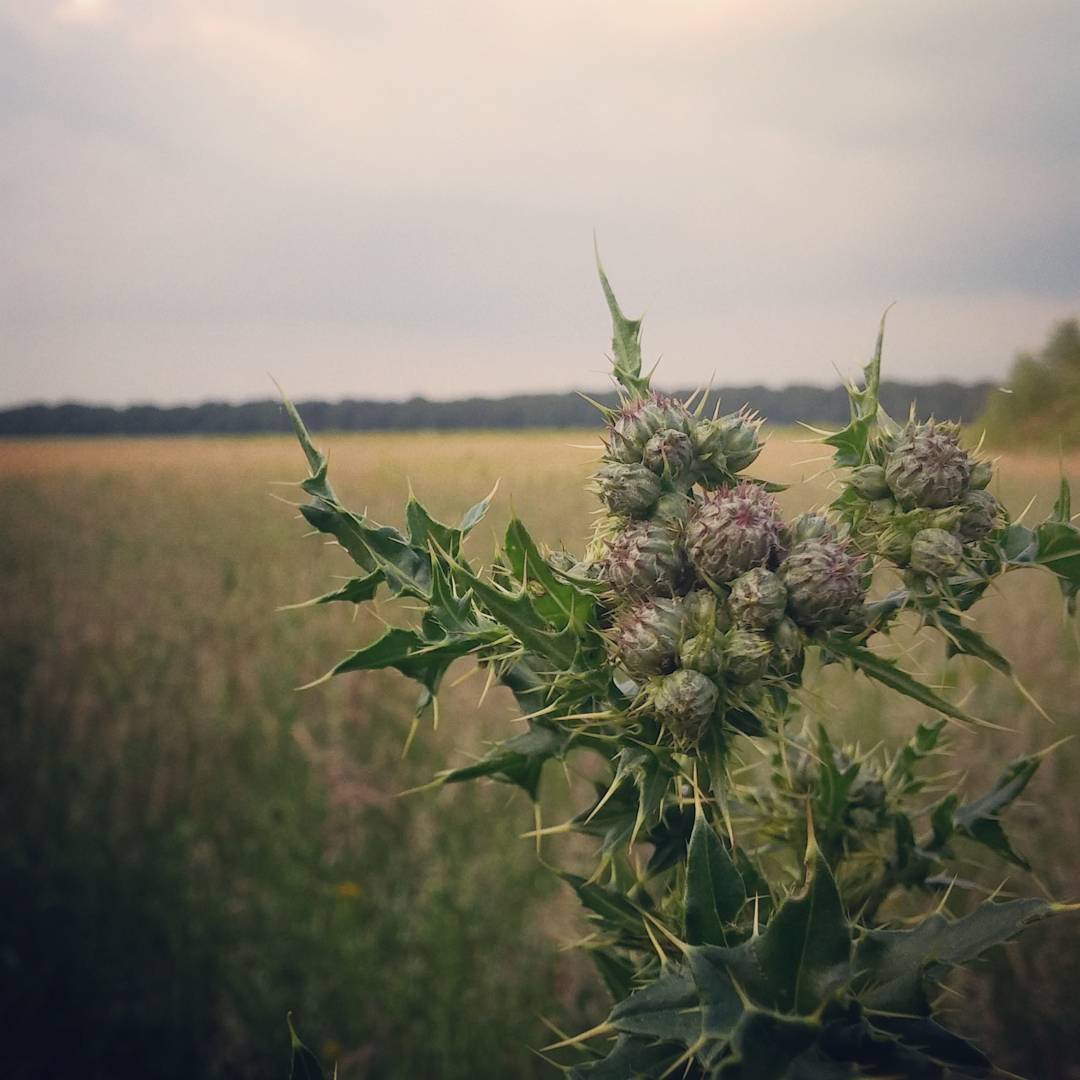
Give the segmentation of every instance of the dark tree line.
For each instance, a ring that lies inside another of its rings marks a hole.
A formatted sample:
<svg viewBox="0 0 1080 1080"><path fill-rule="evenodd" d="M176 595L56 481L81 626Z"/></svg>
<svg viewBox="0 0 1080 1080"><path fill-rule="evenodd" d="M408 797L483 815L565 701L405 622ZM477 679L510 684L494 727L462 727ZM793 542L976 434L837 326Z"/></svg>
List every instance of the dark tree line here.
<svg viewBox="0 0 1080 1080"><path fill-rule="evenodd" d="M431 429L509 429L547 427L588 427L597 424L596 409L575 393L436 401L415 398L402 402L344 400L336 402L312 401L298 402L309 428L320 431L381 431ZM239 404L212 402L191 406L138 405L121 408L73 403L57 405L30 404L0 411L0 436L115 435L206 435L286 432L290 427L279 401L262 400ZM778 390L757 386L720 389L723 411L732 411L747 403L778 426L801 422L827 426L844 424L849 411L844 389L797 385ZM984 412L993 386L989 382L970 385L943 382L926 385L890 383L883 388L882 403L892 416L905 417L911 402L917 399L921 413L974 421ZM614 394L600 394L595 400L613 405Z"/></svg>

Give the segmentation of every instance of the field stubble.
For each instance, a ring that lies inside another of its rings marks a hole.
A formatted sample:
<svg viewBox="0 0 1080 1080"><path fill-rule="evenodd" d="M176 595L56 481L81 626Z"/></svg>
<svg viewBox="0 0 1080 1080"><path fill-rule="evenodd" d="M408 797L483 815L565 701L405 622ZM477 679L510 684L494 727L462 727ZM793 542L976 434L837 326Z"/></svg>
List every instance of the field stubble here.
<svg viewBox="0 0 1080 1080"><path fill-rule="evenodd" d="M285 1050L283 1014L292 1007L307 1038L343 1060L343 1076L545 1076L525 1046L542 1042L541 1011L566 1026L587 1022L603 1007L583 960L556 947L582 931L574 905L553 884L520 834L533 824L527 803L500 786L471 786L399 799L397 793L484 749L485 739L514 721L509 695L495 688L477 711L482 678L466 678L440 695L440 730L422 729L407 760L400 760L414 689L393 673L345 677L300 694L292 689L380 631L378 618L337 605L275 613L276 606L327 592L350 565L269 493L294 502L303 461L290 439L242 439L0 442L0 717L5 727L2 805L15 828L4 840L4 892L21 898L0 926L2 957L20 993L0 995L9 1026L32 1033L20 1056L25 1075L59 1075L57 1039L81 1040L81 1076L122 1074L118 1061L158 1075L247 1075L275 1070ZM501 481L490 519L470 538L470 552L484 560L513 507L540 540L581 550L595 504L583 489L597 435L534 432L321 436L340 498L382 522L398 524L409 481L434 516L450 521ZM1012 685L959 660L949 667L913 633L905 663L939 678L973 713L1005 728L956 731L950 765L975 785L987 783L1005 760L1080 731L1080 678L1076 626L1063 623L1057 589L1046 575L1012 574L976 611L992 642L1014 660L1019 679L1056 722L1049 724ZM1080 1047L1068 1018L1077 973L1074 925L1041 929L1034 950L997 959L989 977L960 984L980 1005L980 1033L1013 1069L1039 1076L1065 1076ZM1080 748L1070 743L1047 761L1014 819L1040 879L1011 885L1080 897L1080 833L1074 807ZM855 691L827 670L806 687L850 737L866 745L910 731L925 713L860 681ZM829 498L821 448L781 433L753 471L796 485L780 499L793 512ZM1010 456L1001 462L997 493L1016 514L1034 493L1044 514L1056 489L1059 465L1052 457ZM553 772L544 782L566 808L566 778ZM1077 486L1080 457L1063 464ZM1007 874L996 866L986 880L996 886Z"/></svg>

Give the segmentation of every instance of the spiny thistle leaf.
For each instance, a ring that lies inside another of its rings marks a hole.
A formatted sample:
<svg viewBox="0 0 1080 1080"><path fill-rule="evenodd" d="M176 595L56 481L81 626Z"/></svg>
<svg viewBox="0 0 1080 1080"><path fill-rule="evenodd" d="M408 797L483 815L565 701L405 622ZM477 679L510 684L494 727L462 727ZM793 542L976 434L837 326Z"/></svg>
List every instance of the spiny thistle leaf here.
<svg viewBox="0 0 1080 1080"><path fill-rule="evenodd" d="M947 640L948 655L970 655L982 661L1003 674L1011 676L1012 668L1008 660L986 640L984 636L964 623L959 615L940 607L930 615L930 620L943 634Z"/></svg>
<svg viewBox="0 0 1080 1080"><path fill-rule="evenodd" d="M290 1080L324 1080L325 1074L321 1063L317 1057L300 1039L292 1022L292 1016L289 1012L287 1019L291 1045L291 1057Z"/></svg>
<svg viewBox="0 0 1080 1080"><path fill-rule="evenodd" d="M596 262L602 288L611 315L613 326L613 374L617 381L634 397L645 397L649 390L649 379L641 375L642 360L640 343L641 329L641 320L628 320L621 310L596 252Z"/></svg>
<svg viewBox="0 0 1080 1080"><path fill-rule="evenodd" d="M946 849L951 836L956 833L992 850L1008 861L1024 869L1031 869L1025 858L1014 850L1000 821L1000 813L1023 792L1041 762L1041 756L1024 756L1010 762L987 794L970 803L959 805L956 795L947 796L932 812L932 822L934 834L932 851Z"/></svg>
<svg viewBox="0 0 1080 1080"><path fill-rule="evenodd" d="M609 1054L600 1061L577 1066L569 1071L570 1080L628 1080L635 1077L658 1077L667 1075L670 1069L683 1055L683 1047L666 1042L656 1042L652 1038L622 1035L615 1042Z"/></svg>
<svg viewBox="0 0 1080 1080"><path fill-rule="evenodd" d="M534 604L538 613L558 632L569 631L580 638L587 638L595 628L596 598L592 591L579 588L569 578L557 576L542 555L520 519L513 517L508 525L505 537L505 554L512 574L520 585L532 583L534 590Z"/></svg>
<svg viewBox="0 0 1080 1080"><path fill-rule="evenodd" d="M836 449L834 460L838 467L854 468L869 460L868 447L871 435L877 427L889 432L896 427L879 404L881 360L886 313L882 317L874 354L863 370L863 386L861 390L852 383L847 386L852 419L846 428L827 437L822 441Z"/></svg>
<svg viewBox="0 0 1080 1080"><path fill-rule="evenodd" d="M774 913L762 935L749 943L762 976L767 999L761 1003L783 1011L808 1015L818 1010L828 996L845 983L850 976L851 937L846 915L832 872L821 853L812 847L807 860L807 879L802 891L784 901Z"/></svg>
<svg viewBox="0 0 1080 1080"><path fill-rule="evenodd" d="M340 588L304 602L285 606L280 610L295 610L337 601L359 604L370 601L375 597L379 586L385 579L381 571L375 571L362 577L353 578Z"/></svg>
<svg viewBox="0 0 1080 1080"><path fill-rule="evenodd" d="M699 804L696 810L694 826L688 850L684 897L685 909L686 939L691 945L703 944L724 945L728 943L724 928L733 922L746 903L745 885L727 849L705 817Z"/></svg>
<svg viewBox="0 0 1080 1080"><path fill-rule="evenodd" d="M829 635L826 648L850 661L854 667L875 680L945 715L967 723L975 722L965 712L947 701L905 672L894 662L878 655L838 635Z"/></svg>
<svg viewBox="0 0 1080 1080"><path fill-rule="evenodd" d="M929 1016L927 984L941 979L951 967L969 963L994 946L1009 941L1029 925L1055 913L1055 906L1042 899L1026 899L997 903L985 902L968 915L951 922L941 913L932 914L912 929L899 930L885 929L867 931L857 941L854 955L855 987L861 1001L875 1011Z"/></svg>
<svg viewBox="0 0 1080 1080"><path fill-rule="evenodd" d="M482 644L489 642L498 631L480 632L474 635L453 637L434 642L427 641L415 631L401 628L391 628L372 644L356 651L339 662L324 678L361 670L373 670L391 667L419 682L433 695L437 692L443 676L452 663L474 651Z"/></svg>
<svg viewBox="0 0 1080 1080"><path fill-rule="evenodd" d="M533 721L530 730L503 742L478 762L441 773L437 777L438 782L449 784L488 776L520 787L536 802L543 765L549 760L563 757L570 741L570 735L544 723Z"/></svg>

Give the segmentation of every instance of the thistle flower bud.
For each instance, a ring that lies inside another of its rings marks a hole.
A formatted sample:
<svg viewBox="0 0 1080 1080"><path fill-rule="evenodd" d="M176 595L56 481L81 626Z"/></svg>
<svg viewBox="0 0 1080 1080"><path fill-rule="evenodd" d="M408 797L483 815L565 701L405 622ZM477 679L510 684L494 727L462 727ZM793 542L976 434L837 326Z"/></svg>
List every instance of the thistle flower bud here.
<svg viewBox="0 0 1080 1080"><path fill-rule="evenodd" d="M633 677L640 678L667 673L675 668L685 628L685 616L681 601L661 598L640 602L622 611L618 616L608 636L609 648L612 658Z"/></svg>
<svg viewBox="0 0 1080 1080"><path fill-rule="evenodd" d="M884 468L880 465L874 464L867 464L852 470L848 477L848 484L859 496L868 501L873 501L885 498L891 497L891 492L886 480Z"/></svg>
<svg viewBox="0 0 1080 1080"><path fill-rule="evenodd" d="M686 639L679 652L679 663L681 668L696 671L708 675L716 675L722 666L722 658L716 642L716 635L703 632Z"/></svg>
<svg viewBox="0 0 1080 1080"><path fill-rule="evenodd" d="M761 567L757 567L735 579L732 584L728 602L735 623L744 629L765 629L774 626L783 619L787 600L787 590L777 575Z"/></svg>
<svg viewBox="0 0 1080 1080"><path fill-rule="evenodd" d="M983 460L973 462L969 482L969 488L973 490L983 490L988 486L993 477L993 467L990 461Z"/></svg>
<svg viewBox="0 0 1080 1080"><path fill-rule="evenodd" d="M784 618L772 630L770 636L773 646L769 661L769 670L782 678L793 679L801 674L805 658L803 633L790 618Z"/></svg>
<svg viewBox="0 0 1080 1080"><path fill-rule="evenodd" d="M683 476L689 472L694 462L694 449L689 435L682 431L668 428L652 436L644 446L642 461L644 466L656 474L676 479Z"/></svg>
<svg viewBox="0 0 1080 1080"><path fill-rule="evenodd" d="M983 539L997 528L1002 516L1002 508L997 499L986 490L977 489L966 492L960 503L961 515L957 524L957 532L963 541L975 541Z"/></svg>
<svg viewBox="0 0 1080 1080"><path fill-rule="evenodd" d="M720 489L707 495L692 508L686 534L687 549L692 564L703 577L720 582L729 581L752 568L766 564L781 547L781 532L783 525L776 500L759 485L743 483L732 489Z"/></svg>
<svg viewBox="0 0 1080 1080"><path fill-rule="evenodd" d="M725 605L710 590L698 590L689 594L684 601L687 637L680 651L680 666L711 675L718 673L722 663L718 645L718 635L730 626L730 616Z"/></svg>
<svg viewBox="0 0 1080 1080"><path fill-rule="evenodd" d="M745 469L757 459L763 447L759 437L761 422L749 409L744 409L739 412L721 417L717 422L722 433L722 445L728 471L733 474Z"/></svg>
<svg viewBox="0 0 1080 1080"><path fill-rule="evenodd" d="M704 674L695 670L682 669L657 680L652 689L651 702L658 719L681 742L696 743L714 713L719 696L718 687Z"/></svg>
<svg viewBox="0 0 1080 1080"><path fill-rule="evenodd" d="M690 633L707 632L711 634L718 630L723 631L729 629L732 621L729 610L723 600L707 589L699 589L688 594L683 601Z"/></svg>
<svg viewBox="0 0 1080 1080"><path fill-rule="evenodd" d="M679 529L666 521L632 521L608 540L608 549L604 564L603 576L619 593L673 596L682 593L687 577L687 565Z"/></svg>
<svg viewBox="0 0 1080 1080"><path fill-rule="evenodd" d="M818 629L842 624L853 607L861 602L864 595L866 565L862 556L852 550L843 542L822 538L802 541L791 550L777 572L788 591L788 608L795 622L808 629Z"/></svg>
<svg viewBox="0 0 1080 1080"><path fill-rule="evenodd" d="M961 541L952 534L936 527L922 530L915 534L911 544L910 567L914 571L936 577L944 576L955 570L961 565L963 558L963 547Z"/></svg>
<svg viewBox="0 0 1080 1080"><path fill-rule="evenodd" d="M697 422L690 432L698 466L705 478L715 480L730 476L726 453L726 427L718 420L705 419Z"/></svg>
<svg viewBox="0 0 1080 1080"><path fill-rule="evenodd" d="M654 472L640 464L607 463L595 475L600 497L613 513L621 516L638 517L647 515L661 495L661 481Z"/></svg>
<svg viewBox="0 0 1080 1080"><path fill-rule="evenodd" d="M772 642L761 634L736 628L727 632L722 638L721 647L724 675L734 683L751 683L757 681L766 673L773 648Z"/></svg>
<svg viewBox="0 0 1080 1080"><path fill-rule="evenodd" d="M680 492L667 492L661 496L652 511L651 516L654 520L663 521L678 527L684 527L688 519L691 502L687 495Z"/></svg>
<svg viewBox="0 0 1080 1080"><path fill-rule="evenodd" d="M825 516L812 512L805 512L793 520L786 530L788 546L792 546L805 540L820 538L835 540L837 536L836 528Z"/></svg>
<svg viewBox="0 0 1080 1080"><path fill-rule="evenodd" d="M905 509L920 507L940 508L956 504L966 488L972 471L972 463L967 453L959 444L956 425L931 422L924 424L909 424L896 438L886 459L885 468L886 481L898 504Z"/></svg>
<svg viewBox="0 0 1080 1080"><path fill-rule="evenodd" d="M610 425L607 436L608 454L614 461L625 463L640 463L646 444L656 433L668 429L689 433L692 425L692 418L685 406L675 398L654 393L649 397L628 402L616 413Z"/></svg>

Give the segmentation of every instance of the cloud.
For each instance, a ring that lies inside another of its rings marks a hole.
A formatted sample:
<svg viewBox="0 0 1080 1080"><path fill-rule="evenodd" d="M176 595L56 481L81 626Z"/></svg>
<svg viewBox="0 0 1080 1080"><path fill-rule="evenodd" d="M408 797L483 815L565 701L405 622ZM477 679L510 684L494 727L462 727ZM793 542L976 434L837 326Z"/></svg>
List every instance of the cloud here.
<svg viewBox="0 0 1080 1080"><path fill-rule="evenodd" d="M280 342L304 353L294 393L444 396L600 382L579 373L597 368L606 331L589 260L594 228L628 307L650 308L649 339L681 373L716 365L685 354L718 344L753 353L766 380L831 381L831 362L857 355L887 301L902 299L893 323L917 322L905 376L948 374L961 379L1002 372L1013 351L1080 300L1080 202L1074 180L1080 161L1080 76L1069 44L1080 28L1080 11L1070 4L804 3L506 3L217 1L48 5L21 0L0 9L0 221L9 254L0 267L0 317L19 373L4 395L191 399L262 394L266 355ZM175 363L208 347L216 362L178 386ZM371 357L409 358L390 371Z"/></svg>

